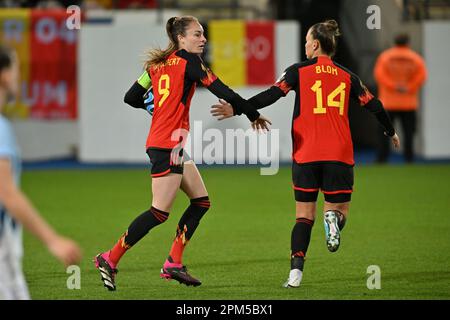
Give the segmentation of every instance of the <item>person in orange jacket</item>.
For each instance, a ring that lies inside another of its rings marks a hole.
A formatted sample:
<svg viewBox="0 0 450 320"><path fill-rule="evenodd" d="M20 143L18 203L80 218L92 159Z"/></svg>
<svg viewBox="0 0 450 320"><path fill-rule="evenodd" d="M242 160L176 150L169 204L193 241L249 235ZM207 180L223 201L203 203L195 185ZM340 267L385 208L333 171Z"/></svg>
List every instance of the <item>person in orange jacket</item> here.
<svg viewBox="0 0 450 320"><path fill-rule="evenodd" d="M401 122L404 136L404 157L406 162L411 162L414 160L413 139L416 127L416 112L418 108L418 97L419 91L425 80L427 75L426 67L424 61L421 56L409 48L409 36L406 34L399 34L394 38L395 46L386 50L380 54L376 62L374 73L375 79L378 85L379 97L392 120L399 118ZM381 141L377 156L377 162L382 163L387 161L389 154L389 138L383 135Z"/></svg>

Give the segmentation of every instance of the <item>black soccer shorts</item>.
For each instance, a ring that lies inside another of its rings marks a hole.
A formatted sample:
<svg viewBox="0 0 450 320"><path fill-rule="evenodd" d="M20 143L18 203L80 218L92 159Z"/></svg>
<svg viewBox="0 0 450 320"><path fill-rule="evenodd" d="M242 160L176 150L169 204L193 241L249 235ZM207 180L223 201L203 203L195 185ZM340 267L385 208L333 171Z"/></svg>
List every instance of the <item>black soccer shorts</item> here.
<svg viewBox="0 0 450 320"><path fill-rule="evenodd" d="M341 203L350 201L353 190L354 177L353 170L353 166L340 162L319 162L300 164L293 162L292 171L292 176L295 199L300 202L313 202L317 201L318 194L320 190L323 192L325 201L332 203Z"/></svg>
<svg viewBox="0 0 450 320"><path fill-rule="evenodd" d="M171 149L153 148L151 147L147 149L147 153L150 159L152 165L151 172L151 176L155 178L164 176L170 173L183 174L183 166L184 162L190 160L189 157L183 149Z"/></svg>

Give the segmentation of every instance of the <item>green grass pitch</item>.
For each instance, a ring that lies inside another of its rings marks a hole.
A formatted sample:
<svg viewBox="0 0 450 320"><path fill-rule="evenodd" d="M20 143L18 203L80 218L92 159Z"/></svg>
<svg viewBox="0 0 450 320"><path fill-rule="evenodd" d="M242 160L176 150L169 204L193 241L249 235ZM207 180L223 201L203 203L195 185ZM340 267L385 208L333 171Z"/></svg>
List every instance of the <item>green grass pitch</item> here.
<svg viewBox="0 0 450 320"><path fill-rule="evenodd" d="M314 227L301 288L288 290L281 287L289 272L290 234L295 218L295 209L289 167L282 167L276 176L260 176L258 168L200 168L210 194L212 207L202 221L184 254L184 260L193 274L202 280L202 286L196 288L183 286L173 281L159 279L159 270L169 251L178 220L188 203L187 197L180 192L167 222L153 230L124 256L119 266L116 292L109 292L103 287L98 273L91 261L95 254L112 246L136 216L147 209L151 202L150 177L148 169L26 171L23 176L23 188L45 217L61 232L77 240L83 248L84 258L81 264L81 290L68 290L66 284L69 274L36 239L25 233L24 242L25 249L24 268L32 299L235 299L239 300L256 299L450 299L450 165L368 166L361 165L355 168L355 186L349 218L342 236L342 243L338 252L332 254L326 249L322 220L319 215ZM366 268L371 265L378 265L381 271L381 289L369 290L366 285L369 275ZM318 208L323 208L321 199Z"/></svg>

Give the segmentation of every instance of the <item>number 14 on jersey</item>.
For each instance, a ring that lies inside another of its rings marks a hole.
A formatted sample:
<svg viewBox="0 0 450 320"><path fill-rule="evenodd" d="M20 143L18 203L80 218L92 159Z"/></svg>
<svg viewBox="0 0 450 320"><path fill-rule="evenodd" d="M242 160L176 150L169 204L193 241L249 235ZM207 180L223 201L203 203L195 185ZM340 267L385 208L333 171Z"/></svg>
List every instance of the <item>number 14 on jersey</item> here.
<svg viewBox="0 0 450 320"><path fill-rule="evenodd" d="M345 103L345 99L346 91L345 93L346 83L342 82L341 81L340 85L327 96L327 107L339 107L339 113L341 116L344 115ZM323 104L323 96L322 81L318 79L311 88L312 91L316 93L316 106L313 110L314 114L326 114L327 110ZM338 101L336 101L336 97L340 96Z"/></svg>

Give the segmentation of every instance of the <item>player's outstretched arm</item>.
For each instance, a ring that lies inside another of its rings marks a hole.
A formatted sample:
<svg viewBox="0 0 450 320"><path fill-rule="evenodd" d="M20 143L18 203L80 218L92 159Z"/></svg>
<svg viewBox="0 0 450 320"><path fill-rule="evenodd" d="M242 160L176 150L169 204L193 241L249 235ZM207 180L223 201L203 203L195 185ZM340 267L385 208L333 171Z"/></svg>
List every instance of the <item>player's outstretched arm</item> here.
<svg viewBox="0 0 450 320"><path fill-rule="evenodd" d="M260 109L271 105L277 101L285 95L281 89L273 85L272 87L254 96L247 101L257 109ZM237 114L241 114L240 110L223 99L219 99L219 103L212 106L211 113L214 116L219 120L227 119Z"/></svg>
<svg viewBox="0 0 450 320"><path fill-rule="evenodd" d="M270 120L261 115L260 117L251 124L252 128L258 132L259 132L260 129L263 132L269 131L269 123L270 125L272 124Z"/></svg>
<svg viewBox="0 0 450 320"><path fill-rule="evenodd" d="M249 104L258 110L273 104L282 97L286 96L288 92L297 86L298 82L298 70L299 64L294 64L285 70L281 77L277 80L275 84L266 90L259 93L249 99L248 100ZM221 98L218 104L212 105L211 114L221 120L232 117L234 115L242 114L241 108L229 100L225 101Z"/></svg>
<svg viewBox="0 0 450 320"><path fill-rule="evenodd" d="M18 221L29 231L46 245L49 251L57 258L67 266L78 263L81 259L81 251L77 244L71 240L61 236L54 231L50 226L39 214L22 191L15 184L12 174L11 164L8 159L4 158L0 160L0 202L4 205L11 216Z"/></svg>
<svg viewBox="0 0 450 320"><path fill-rule="evenodd" d="M252 123L259 119L259 123L263 122L266 123L267 118L260 119L260 114L251 103L232 90L217 77L209 68L205 66L201 58L197 55L181 51L180 55L188 61L186 68L186 76L193 81L201 84L217 97L230 103L233 108L233 115L241 115L243 112Z"/></svg>
<svg viewBox="0 0 450 320"><path fill-rule="evenodd" d="M234 110L232 105L223 99L219 99L219 103L212 106L211 108L211 112L212 116L216 117L218 121L223 120L232 117L235 115Z"/></svg>
<svg viewBox="0 0 450 320"><path fill-rule="evenodd" d="M229 103L222 99L219 99L219 104L213 105L212 107L211 114L216 117L220 121L234 116L234 112L233 106ZM272 124L270 120L261 115L257 120L253 121L251 125L253 129L258 131L260 130L265 131L269 131L269 126L267 126Z"/></svg>

